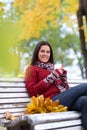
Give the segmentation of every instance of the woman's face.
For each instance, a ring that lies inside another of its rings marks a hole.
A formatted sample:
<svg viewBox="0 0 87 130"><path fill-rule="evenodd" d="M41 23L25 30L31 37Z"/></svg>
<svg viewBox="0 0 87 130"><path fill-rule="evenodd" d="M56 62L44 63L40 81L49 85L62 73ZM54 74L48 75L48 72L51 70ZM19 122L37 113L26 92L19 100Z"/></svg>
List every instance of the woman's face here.
<svg viewBox="0 0 87 130"><path fill-rule="evenodd" d="M49 61L50 57L50 49L48 45L42 45L40 48L39 52L38 53L38 57L39 61L44 62L45 63Z"/></svg>

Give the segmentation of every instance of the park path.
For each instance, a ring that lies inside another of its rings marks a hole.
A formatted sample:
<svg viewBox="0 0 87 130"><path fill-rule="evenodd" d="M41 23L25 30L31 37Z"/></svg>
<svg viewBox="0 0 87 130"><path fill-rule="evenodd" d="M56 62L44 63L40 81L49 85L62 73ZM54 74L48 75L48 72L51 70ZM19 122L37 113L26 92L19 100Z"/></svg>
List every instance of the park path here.
<svg viewBox="0 0 87 130"><path fill-rule="evenodd" d="M0 126L0 130L6 130L6 128Z"/></svg>

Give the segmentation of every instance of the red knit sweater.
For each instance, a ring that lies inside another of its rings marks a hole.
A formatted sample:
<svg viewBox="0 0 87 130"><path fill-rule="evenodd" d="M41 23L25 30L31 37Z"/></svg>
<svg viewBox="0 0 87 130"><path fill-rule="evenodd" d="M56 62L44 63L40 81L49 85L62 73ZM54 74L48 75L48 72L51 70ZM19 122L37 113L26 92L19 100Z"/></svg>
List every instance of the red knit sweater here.
<svg viewBox="0 0 87 130"><path fill-rule="evenodd" d="M29 96L33 96L42 95L42 93L45 98L50 97L51 98L55 95L59 93L60 93L60 91L53 82L50 86L46 85L48 84L44 82L43 79L46 78L47 75L51 73L50 72L49 70L40 68L36 66L31 66L33 65L29 66L28 66L26 70L25 76L25 80L27 91L29 95Z"/></svg>

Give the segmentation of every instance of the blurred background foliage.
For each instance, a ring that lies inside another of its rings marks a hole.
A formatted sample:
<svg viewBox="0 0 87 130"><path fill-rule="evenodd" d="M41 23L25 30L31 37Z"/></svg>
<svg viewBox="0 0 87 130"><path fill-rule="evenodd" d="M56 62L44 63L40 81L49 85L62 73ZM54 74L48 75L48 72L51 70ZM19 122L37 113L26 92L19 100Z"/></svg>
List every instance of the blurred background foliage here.
<svg viewBox="0 0 87 130"><path fill-rule="evenodd" d="M29 65L34 48L37 43L42 40L45 40L51 43L52 46L54 51L55 65L56 63L63 64L66 68L66 66L70 66L73 65L73 61L76 59L77 60L77 64L81 72L81 75L83 79L84 77L84 63L83 58L81 54L80 43L78 31L78 27L77 23L76 12L78 8L78 2L75 0L71 1L69 0L39 0L21 0L19 3L19 0L3 0L0 2L0 52L0 76L15 77L20 77L24 76L24 73L27 65Z"/></svg>

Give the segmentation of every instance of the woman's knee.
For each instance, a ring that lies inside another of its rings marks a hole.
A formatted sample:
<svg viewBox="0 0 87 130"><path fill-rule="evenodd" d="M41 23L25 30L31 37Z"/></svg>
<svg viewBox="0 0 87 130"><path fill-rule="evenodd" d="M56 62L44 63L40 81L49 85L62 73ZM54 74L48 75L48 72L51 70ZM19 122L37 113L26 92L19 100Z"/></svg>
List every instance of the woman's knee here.
<svg viewBox="0 0 87 130"><path fill-rule="evenodd" d="M81 96L79 99L82 106L85 105L87 105L87 96Z"/></svg>
<svg viewBox="0 0 87 130"><path fill-rule="evenodd" d="M73 108L77 110L81 110L84 106L85 107L87 108L87 96L82 96L78 98L73 105Z"/></svg>

